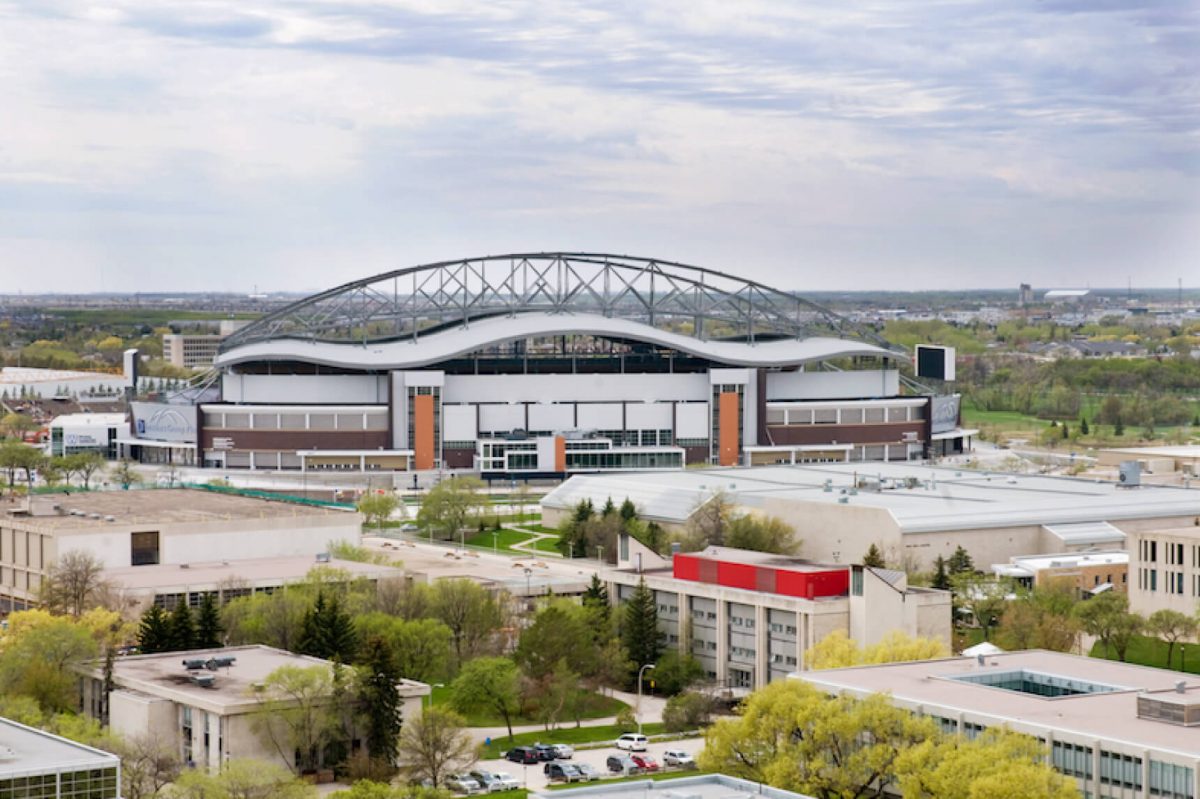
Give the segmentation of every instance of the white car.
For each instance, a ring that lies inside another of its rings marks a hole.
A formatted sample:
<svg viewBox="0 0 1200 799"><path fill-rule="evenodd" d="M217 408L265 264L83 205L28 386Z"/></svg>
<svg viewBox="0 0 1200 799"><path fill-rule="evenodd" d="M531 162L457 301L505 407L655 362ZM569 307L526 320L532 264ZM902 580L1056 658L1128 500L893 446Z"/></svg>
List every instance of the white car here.
<svg viewBox="0 0 1200 799"><path fill-rule="evenodd" d="M678 749L666 749L663 754L663 761L665 765L683 768L694 768L696 765L694 759L686 751Z"/></svg>
<svg viewBox="0 0 1200 799"><path fill-rule="evenodd" d="M483 789L479 782L478 782L467 774L458 774L448 777L445 781L446 787L452 791L469 795L481 793Z"/></svg>
<svg viewBox="0 0 1200 799"><path fill-rule="evenodd" d="M503 790L514 790L519 788L520 784L517 779L507 772L500 771L498 772L492 772L492 777L501 785Z"/></svg>
<svg viewBox="0 0 1200 799"><path fill-rule="evenodd" d="M646 752L648 740L646 736L638 733L627 733L620 736L615 742L616 748L631 751Z"/></svg>
<svg viewBox="0 0 1200 799"><path fill-rule="evenodd" d="M557 759L572 759L575 750L570 745L559 743L557 744L552 744L551 748L554 754Z"/></svg>

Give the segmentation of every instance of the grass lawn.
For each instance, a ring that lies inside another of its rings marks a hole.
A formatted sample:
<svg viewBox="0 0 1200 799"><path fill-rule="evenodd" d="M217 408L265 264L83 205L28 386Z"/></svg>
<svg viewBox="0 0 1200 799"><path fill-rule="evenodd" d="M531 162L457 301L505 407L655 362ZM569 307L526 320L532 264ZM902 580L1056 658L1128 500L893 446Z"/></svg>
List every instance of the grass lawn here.
<svg viewBox="0 0 1200 799"><path fill-rule="evenodd" d="M493 531L489 530L479 533L475 533L467 536L466 545L484 550L494 550L507 554L528 557L530 553L519 549L514 549L513 545L525 542L532 538L532 533L525 530L517 530L502 528L493 540ZM554 554L559 554L556 544L557 539L540 539L533 548L538 551Z"/></svg>
<svg viewBox="0 0 1200 799"><path fill-rule="evenodd" d="M962 412L964 426L978 428L990 436L998 435L1001 441L1012 438L1028 439L1030 446L1039 445L1038 436L1050 425L1050 420L1013 411L990 411L977 409L964 401ZM1142 438L1142 430L1140 426L1126 425L1124 436L1116 437L1112 426L1095 424L1093 420L1100 401L1096 398L1087 397L1080 414L1089 420L1089 434L1075 441L1063 441L1058 445L1059 452L1086 447L1130 446L1149 443ZM1180 427L1155 427L1153 442L1170 441L1178 432ZM1072 432L1078 429L1077 418L1066 422Z"/></svg>
<svg viewBox="0 0 1200 799"><path fill-rule="evenodd" d="M594 695L590 709L581 716L585 720L615 716L621 710L627 707L626 703L611 697ZM505 725L501 716L486 713L467 716L467 725L471 727L500 727ZM431 704L449 707L451 691L450 686L432 687ZM515 717L511 720L514 726L540 723L537 719L524 717Z"/></svg>
<svg viewBox="0 0 1200 799"><path fill-rule="evenodd" d="M506 735L493 739L491 744L483 748L481 757L485 759L498 758L511 747L521 745L531 745L537 743L564 743L574 745L601 742L612 742L624 731L615 725L604 726L582 727L568 726L549 731L542 730L516 734L511 742ZM643 725L643 732L648 735L656 735L664 732L663 724L659 723L648 723Z"/></svg>
<svg viewBox="0 0 1200 799"><path fill-rule="evenodd" d="M1167 668L1167 644L1159 639L1143 636L1137 636L1132 641L1126 653L1126 662L1163 669ZM1178 671L1185 670L1189 673L1200 674L1200 646L1193 644L1186 645L1186 652L1181 652L1181 646L1177 644L1173 649L1171 669ZM1098 640L1089 654L1093 657L1118 660L1116 652L1110 647L1106 656L1104 645Z"/></svg>

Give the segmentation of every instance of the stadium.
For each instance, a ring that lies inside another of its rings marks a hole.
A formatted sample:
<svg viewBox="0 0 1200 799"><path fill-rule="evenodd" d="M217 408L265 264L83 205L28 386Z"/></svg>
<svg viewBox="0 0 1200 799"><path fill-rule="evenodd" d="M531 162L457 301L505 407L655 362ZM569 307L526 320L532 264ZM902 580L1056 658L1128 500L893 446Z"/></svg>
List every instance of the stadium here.
<svg viewBox="0 0 1200 799"><path fill-rule="evenodd" d="M265 316L225 339L215 362L219 401L201 403L196 422L197 455L204 465L224 468L375 471L474 469L486 476L560 476L577 472L679 469L691 464L736 465L825 461L911 460L964 449L971 432L959 428L957 396L938 396L901 376L898 364L908 356L876 335L801 297L713 270L651 259L588 253L539 253L496 256L415 266L338 286Z"/></svg>

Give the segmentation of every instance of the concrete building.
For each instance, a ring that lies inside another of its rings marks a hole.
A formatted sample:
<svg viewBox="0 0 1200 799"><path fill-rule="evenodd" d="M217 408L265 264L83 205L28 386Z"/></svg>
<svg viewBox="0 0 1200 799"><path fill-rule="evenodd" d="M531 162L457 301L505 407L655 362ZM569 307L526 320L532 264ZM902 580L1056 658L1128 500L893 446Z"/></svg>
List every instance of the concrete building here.
<svg viewBox="0 0 1200 799"><path fill-rule="evenodd" d="M106 569L121 569L212 562L214 558L237 559L291 556L313 556L328 549L331 542L359 543L362 517L355 513L195 489L148 489L137 490L38 495L11 509L0 520L0 610L22 609L35 602L45 572L62 553L78 550L95 556Z"/></svg>
<svg viewBox="0 0 1200 799"><path fill-rule="evenodd" d="M1142 530L1132 535L1129 544L1129 596L1131 610L1146 616L1160 609L1171 609L1192 616L1200 605L1200 515L1185 524Z"/></svg>
<svg viewBox="0 0 1200 799"><path fill-rule="evenodd" d="M59 415L50 422L50 455L58 456L95 452L110 460L117 458L117 439L128 427L127 416L122 413L80 413Z"/></svg>
<svg viewBox="0 0 1200 799"><path fill-rule="evenodd" d="M649 779L611 784L603 783L581 787L530 794L530 799L685 799L765 799L813 799L808 795L771 787L763 784L721 774L711 773L662 781Z"/></svg>
<svg viewBox="0 0 1200 799"><path fill-rule="evenodd" d="M1048 651L1033 650L989 655L982 658L955 658L808 672L794 676L828 692L862 697L886 693L895 705L936 719L944 731L973 738L989 727L1004 727L1036 737L1047 746L1050 763L1062 773L1077 778L1084 796L1104 798L1164 797L1168 799L1196 799L1200 791L1200 685L1180 681L1180 673Z"/></svg>
<svg viewBox="0 0 1200 799"><path fill-rule="evenodd" d="M1180 445L1172 446L1100 449L1097 453L1097 465L1102 467L1117 468L1122 462L1133 461L1138 462L1142 472L1153 475L1180 473L1186 476L1195 477L1200 476L1200 445Z"/></svg>
<svg viewBox="0 0 1200 799"><path fill-rule="evenodd" d="M694 512L719 492L745 511L779 517L793 527L803 543L803 556L819 561L847 564L861 559L871 544L877 545L890 562L923 569L931 569L936 556L949 557L961 544L979 565L1004 562L1015 556L1125 548L1126 536L1138 531L1189 525L1200 516L1200 492L1176 487L1143 485L1129 490L1113 482L1060 477L1017 475L904 463L811 464L750 469L710 469L636 475L579 475L571 478L542 498L543 524L555 526L586 498L600 508L610 496L617 505L629 497L642 517L672 529L683 527Z"/></svg>
<svg viewBox="0 0 1200 799"><path fill-rule="evenodd" d="M1110 590L1127 593L1129 556L1125 551L1097 551L1014 557L1004 564L992 564L992 572L998 576L1011 579L1025 588L1046 587L1052 585L1068 585L1080 599Z"/></svg>
<svg viewBox="0 0 1200 799"><path fill-rule="evenodd" d="M80 666L82 703L86 715L102 719L107 704L110 729L122 736L152 736L173 748L185 762L200 768L217 769L230 758L254 758L292 768L295 759L290 751L280 752L260 731L258 722L267 707L257 694L270 674L283 666L332 668L331 662L259 645L122 657L114 663L112 678L114 690L105 697L103 663ZM430 685L403 679L399 685L404 719L420 715L422 699L430 694Z"/></svg>
<svg viewBox="0 0 1200 799"><path fill-rule="evenodd" d="M935 638L950 644L951 622L950 592L908 587L904 573L858 566L816 564L789 557L714 546L697 553L677 553L669 560L660 558L627 536L620 537L618 568L605 573L610 595L616 604L627 600L642 579L655 594L660 627L669 646L693 655L704 667L707 678L737 697L805 667L805 653L827 635L840 629L861 645L875 644L891 630L902 630L910 635Z"/></svg>
<svg viewBox="0 0 1200 799"><path fill-rule="evenodd" d="M120 762L117 756L0 717L0 797L7 799L117 799L121 796L121 775Z"/></svg>
<svg viewBox="0 0 1200 799"><path fill-rule="evenodd" d="M162 336L163 356L164 360L179 368L190 369L211 367L219 351L220 344L224 337L218 334L198 333L187 333L185 334L166 334Z"/></svg>

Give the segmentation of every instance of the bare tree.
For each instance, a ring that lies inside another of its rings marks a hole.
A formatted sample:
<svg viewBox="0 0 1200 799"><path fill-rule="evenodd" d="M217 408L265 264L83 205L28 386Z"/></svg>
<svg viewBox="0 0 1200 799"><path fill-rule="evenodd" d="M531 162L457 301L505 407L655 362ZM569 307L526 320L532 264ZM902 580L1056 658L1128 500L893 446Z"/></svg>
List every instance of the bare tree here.
<svg viewBox="0 0 1200 799"><path fill-rule="evenodd" d="M71 550L61 555L48 571L41 588L41 600L51 610L68 613L77 618L85 611L98 604L97 599L109 589L102 577L104 566L93 554L77 550Z"/></svg>
<svg viewBox="0 0 1200 799"><path fill-rule="evenodd" d="M402 757L402 766L413 781L429 780L434 788L442 787L447 775L463 769L475 762L478 757L478 747L464 728L464 719L452 711L436 707L429 707L416 719L406 721L401 731L398 747Z"/></svg>
<svg viewBox="0 0 1200 799"><path fill-rule="evenodd" d="M151 799L159 795L160 791L179 776L182 766L176 751L162 739L145 734L122 740L113 748L121 760L122 779L121 784L123 795L126 799Z"/></svg>
<svg viewBox="0 0 1200 799"><path fill-rule="evenodd" d="M698 501L686 525L685 544L688 549L698 550L710 545L725 545L725 538L733 510L733 504L728 495L719 488L709 496Z"/></svg>

